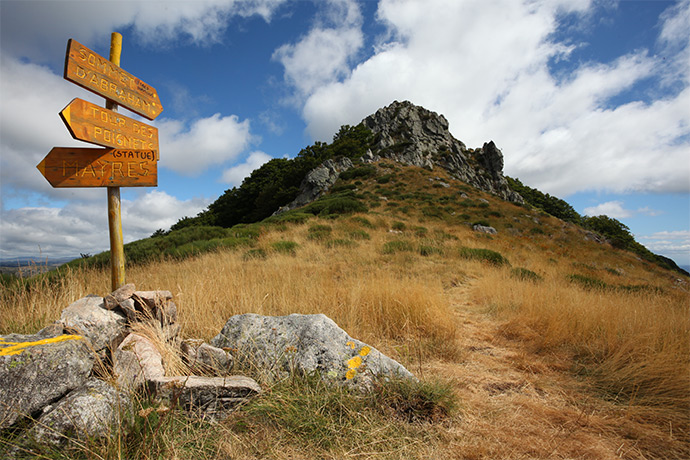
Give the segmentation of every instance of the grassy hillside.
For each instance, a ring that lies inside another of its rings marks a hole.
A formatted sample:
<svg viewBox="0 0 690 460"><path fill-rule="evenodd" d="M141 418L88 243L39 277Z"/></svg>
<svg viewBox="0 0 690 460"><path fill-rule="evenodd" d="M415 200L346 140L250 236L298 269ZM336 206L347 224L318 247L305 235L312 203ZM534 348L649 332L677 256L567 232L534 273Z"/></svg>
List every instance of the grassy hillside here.
<svg viewBox="0 0 690 460"><path fill-rule="evenodd" d="M307 207L251 225L187 228L129 245L128 256L142 254L127 270L127 279L141 289L167 289L173 291L185 337L212 338L231 315L249 312L264 314L325 313L351 334L398 360L420 377L423 385L410 388L381 385L373 396L325 388L316 381L296 377L276 385L264 385L266 393L220 424L195 421L143 399L133 427L123 427L121 437L106 445L90 445L76 451L42 453L49 457L64 455L91 458L273 458L279 459L346 458L404 459L577 458L668 459L690 457L689 280L625 250L590 240L584 229L534 208L513 205L453 180L441 172L383 162L351 171L337 183L331 195ZM87 294L109 292L110 274L94 259L63 267L58 275L0 288L0 333L30 333L57 318L66 305ZM496 236L473 231L473 223L496 228Z"/></svg>

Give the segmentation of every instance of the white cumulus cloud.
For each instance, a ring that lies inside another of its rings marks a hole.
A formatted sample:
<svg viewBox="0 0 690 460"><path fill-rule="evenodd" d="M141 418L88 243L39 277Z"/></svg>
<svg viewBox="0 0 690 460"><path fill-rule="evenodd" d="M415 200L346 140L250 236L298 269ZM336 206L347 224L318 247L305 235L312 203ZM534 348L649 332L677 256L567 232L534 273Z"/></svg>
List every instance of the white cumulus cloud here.
<svg viewBox="0 0 690 460"><path fill-rule="evenodd" d="M236 115L222 116L217 113L210 117L195 120L187 129L184 123L178 120L162 120L156 124L159 128L159 141L161 148L165 153L159 164L181 174L190 175L196 175L212 166L235 160L249 145L253 138L250 132L250 124L249 120L240 121Z"/></svg>
<svg viewBox="0 0 690 460"><path fill-rule="evenodd" d="M673 5L662 18L660 44L673 52L667 64L649 50L639 49L605 62L572 62L570 74L551 74L551 63L568 60L574 48L588 44L556 41L564 13L590 17L598 12L599 2L506 1L380 0L377 17L387 30L369 58L318 83L308 72L296 72L285 62L285 76L300 93L308 92L302 114L312 138L327 141L342 124L353 124L394 100L407 100L447 116L452 134L472 147L493 139L505 154L506 172L546 192L559 196L594 190L620 192L644 191L677 193L690 191L690 162L686 161L690 143L690 99L687 26L690 0ZM616 105L610 101L641 83L650 81L661 86L663 96L648 101L636 100ZM346 47L348 40L343 36L341 46Z"/></svg>
<svg viewBox="0 0 690 460"><path fill-rule="evenodd" d="M588 207L583 210L586 216L596 216L605 215L612 218L619 219L629 218L633 216L633 212L629 210L624 209L622 201L612 201L606 202L593 207Z"/></svg>
<svg viewBox="0 0 690 460"><path fill-rule="evenodd" d="M303 97L309 95L317 88L349 74L349 65L352 59L363 45L362 18L359 7L354 0L330 0L323 5L324 11L313 28L296 43L283 45L274 52L273 58L281 63L285 69L285 79L290 85L294 86L299 96Z"/></svg>
<svg viewBox="0 0 690 460"><path fill-rule="evenodd" d="M109 242L106 199L103 193L101 203L74 201L63 207L29 207L0 211L0 258L6 258L44 253L57 257L77 256L81 253L93 254L109 249ZM163 192L154 190L144 194L133 200L122 199L121 208L123 227L123 236L125 243L147 237L158 229L167 229L181 217L195 215L209 205L209 200L201 198L180 200Z"/></svg>

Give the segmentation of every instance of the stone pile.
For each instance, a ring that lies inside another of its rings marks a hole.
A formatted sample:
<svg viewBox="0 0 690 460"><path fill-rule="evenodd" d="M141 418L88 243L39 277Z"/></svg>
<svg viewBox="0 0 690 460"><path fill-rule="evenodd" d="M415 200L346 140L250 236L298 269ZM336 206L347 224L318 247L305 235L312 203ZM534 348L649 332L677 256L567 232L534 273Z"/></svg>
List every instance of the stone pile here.
<svg viewBox="0 0 690 460"><path fill-rule="evenodd" d="M372 347L353 338L324 315L295 315L273 317L250 314L232 316L210 344L198 339L180 339L177 309L170 291L138 291L130 283L104 297L90 295L78 300L64 309L59 320L33 335L12 334L0 337L0 430L21 427L25 435L40 443L63 444L73 438L92 438L107 437L130 419L134 409L132 394L143 393L204 418L221 419L248 398L261 393L261 387L251 378L231 373L238 367L248 370L268 383L283 378L292 372L317 373L325 380L366 389L375 377L415 379L403 366ZM165 357L172 354L185 364L191 375L170 375L172 366Z"/></svg>

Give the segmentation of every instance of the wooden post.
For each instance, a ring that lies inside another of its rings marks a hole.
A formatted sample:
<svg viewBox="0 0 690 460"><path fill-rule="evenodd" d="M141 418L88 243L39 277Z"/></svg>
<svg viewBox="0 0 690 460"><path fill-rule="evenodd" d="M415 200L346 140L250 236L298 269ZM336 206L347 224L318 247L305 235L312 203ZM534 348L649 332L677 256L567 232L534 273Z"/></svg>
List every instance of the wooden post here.
<svg viewBox="0 0 690 460"><path fill-rule="evenodd" d="M121 215L120 187L107 187L108 201L108 217L110 241L111 265L111 285L113 291L125 284L125 264ZM110 60L113 64L119 67L122 47L122 35L113 31L111 35ZM110 100L106 100L106 108L117 112L118 105Z"/></svg>

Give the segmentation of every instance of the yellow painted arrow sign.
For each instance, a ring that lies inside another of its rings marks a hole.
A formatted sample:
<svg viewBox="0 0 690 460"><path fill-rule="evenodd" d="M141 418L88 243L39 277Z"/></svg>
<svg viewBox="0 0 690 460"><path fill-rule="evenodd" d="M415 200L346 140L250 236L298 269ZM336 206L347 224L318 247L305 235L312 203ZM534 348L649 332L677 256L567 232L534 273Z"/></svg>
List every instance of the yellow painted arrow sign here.
<svg viewBox="0 0 690 460"><path fill-rule="evenodd" d="M154 127L78 98L76 98L60 112L60 116L67 127L73 138L98 145L119 149L150 150L158 150L158 130Z"/></svg>
<svg viewBox="0 0 690 460"><path fill-rule="evenodd" d="M75 187L114 187L157 186L157 170L156 151L150 150L106 149L94 148L70 148L54 147L42 161L36 167L54 188Z"/></svg>
<svg viewBox="0 0 690 460"><path fill-rule="evenodd" d="M65 65L64 78L86 89L102 96L151 120L155 119L163 110L156 90L152 87L86 47L71 38L68 42Z"/></svg>

